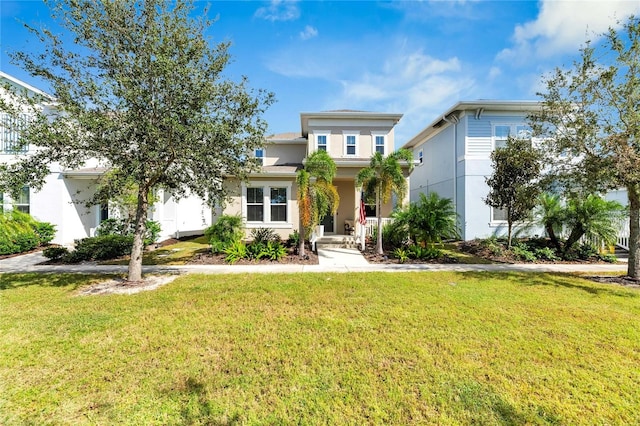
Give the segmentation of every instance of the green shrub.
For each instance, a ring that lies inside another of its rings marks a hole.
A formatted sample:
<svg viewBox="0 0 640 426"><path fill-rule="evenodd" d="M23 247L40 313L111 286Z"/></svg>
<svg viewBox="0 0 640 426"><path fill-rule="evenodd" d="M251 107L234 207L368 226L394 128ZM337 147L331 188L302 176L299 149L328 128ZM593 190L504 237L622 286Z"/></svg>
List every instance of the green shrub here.
<svg viewBox="0 0 640 426"><path fill-rule="evenodd" d="M399 263L405 263L408 259L409 257L407 252L405 248L399 247L398 247L393 250L392 255L399 260Z"/></svg>
<svg viewBox="0 0 640 426"><path fill-rule="evenodd" d="M298 247L300 242L300 235L298 231L299 230L294 230L294 232L288 236L287 242L286 243L288 247Z"/></svg>
<svg viewBox="0 0 640 426"><path fill-rule="evenodd" d="M224 249L224 253L226 254L225 261L232 264L242 259L247 258L247 250L246 246L243 242L238 240L232 243Z"/></svg>
<svg viewBox="0 0 640 426"><path fill-rule="evenodd" d="M274 230L270 228L266 228L260 227L262 228L256 228L251 231L250 235L250 239L255 242L267 243L269 241L273 241L278 239L278 237Z"/></svg>
<svg viewBox="0 0 640 426"><path fill-rule="evenodd" d="M213 241L218 241L222 243L225 248L231 244L241 240L244 236L242 218L236 215L223 215L218 218L215 224L208 227L205 231L205 236L210 243Z"/></svg>
<svg viewBox="0 0 640 426"><path fill-rule="evenodd" d="M51 242L55 236L56 231L55 226L47 222L37 222L34 227L34 231L38 237L40 245L45 245Z"/></svg>
<svg viewBox="0 0 640 426"><path fill-rule="evenodd" d="M511 248L511 252L517 259L522 260L529 262L533 262L537 260L536 255L531 251L529 249L527 245L522 243L516 243Z"/></svg>
<svg viewBox="0 0 640 426"><path fill-rule="evenodd" d="M262 258L266 256L266 249L267 243L257 240L255 240L250 243L246 245L247 258L257 260Z"/></svg>
<svg viewBox="0 0 640 426"><path fill-rule="evenodd" d="M615 263L618 261L617 257L613 254L600 254L599 256L600 260L610 263Z"/></svg>
<svg viewBox="0 0 640 426"><path fill-rule="evenodd" d="M96 236L118 235L119 236L133 236L135 232L134 224L124 219L109 218L102 221L96 230ZM147 246L157 241L161 231L161 226L159 222L150 220L145 221L145 228L144 245Z"/></svg>
<svg viewBox="0 0 640 426"><path fill-rule="evenodd" d="M537 259L547 260L551 261L555 261L559 259L554 250L549 247L545 247L543 248L539 248L535 249L534 254Z"/></svg>
<svg viewBox="0 0 640 426"><path fill-rule="evenodd" d="M597 249L592 245L588 243L582 243L584 244L580 244L576 250L576 254L578 258L579 259L583 260L587 260L593 257L597 257L599 253Z"/></svg>
<svg viewBox="0 0 640 426"><path fill-rule="evenodd" d="M16 235L14 239L15 244L18 248L19 252L26 252L34 249L39 246L39 241L38 237L34 231L30 230L29 231L21 232Z"/></svg>
<svg viewBox="0 0 640 426"><path fill-rule="evenodd" d="M287 255L288 253L286 249L280 242L274 241L268 241L264 250L264 255L263 257L273 261L279 261Z"/></svg>
<svg viewBox="0 0 640 426"><path fill-rule="evenodd" d="M442 251L433 246L429 246L423 247L414 243L407 248L407 255L409 258L421 260L436 259L442 255Z"/></svg>
<svg viewBox="0 0 640 426"><path fill-rule="evenodd" d="M19 252L19 248L18 247L13 241L8 238L4 236L0 236L0 255L5 255L17 253Z"/></svg>
<svg viewBox="0 0 640 426"><path fill-rule="evenodd" d="M109 235L103 235L101 236L93 237L76 240L75 245L75 250L69 253L65 260L74 263L91 260L104 260L113 259L130 253L133 245L133 236Z"/></svg>
<svg viewBox="0 0 640 426"><path fill-rule="evenodd" d="M52 246L54 247L49 247L43 250L43 255L47 258L53 260L57 260L62 258L68 255L69 254L69 250L65 247L59 246Z"/></svg>

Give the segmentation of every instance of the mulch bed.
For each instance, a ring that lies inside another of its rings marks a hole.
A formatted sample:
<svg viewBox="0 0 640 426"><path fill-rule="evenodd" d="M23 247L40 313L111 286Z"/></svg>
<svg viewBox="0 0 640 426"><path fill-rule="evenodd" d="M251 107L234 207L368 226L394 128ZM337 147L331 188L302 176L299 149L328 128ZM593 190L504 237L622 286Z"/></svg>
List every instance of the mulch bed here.
<svg viewBox="0 0 640 426"><path fill-rule="evenodd" d="M318 265L318 256L307 247L305 257L299 256L296 249L289 249L289 253L283 258L278 261L273 261L266 259L252 260L246 259L242 259L234 263L234 265L250 265L263 264L267 265L276 264ZM209 252L196 254L187 264L192 265L230 265L225 260L226 254L213 254Z"/></svg>

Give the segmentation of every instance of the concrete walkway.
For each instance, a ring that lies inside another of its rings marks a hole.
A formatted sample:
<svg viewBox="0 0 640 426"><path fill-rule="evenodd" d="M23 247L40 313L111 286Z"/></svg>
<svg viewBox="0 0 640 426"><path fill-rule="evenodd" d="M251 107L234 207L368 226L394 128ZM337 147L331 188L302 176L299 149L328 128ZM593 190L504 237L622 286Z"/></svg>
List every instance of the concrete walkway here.
<svg viewBox="0 0 640 426"><path fill-rule="evenodd" d="M142 271L146 274L167 273L204 273L208 274L253 273L349 272L371 272L375 271L388 272L449 271L511 271L534 272L560 272L564 273L577 272L598 274L599 273L626 273L627 263L613 264L452 264L369 264L356 249L339 249L321 249L319 253L319 265L301 265L281 264L265 265L261 264L251 265L204 265L144 266ZM75 265L37 265L47 259L39 252L0 260L0 273L19 272L66 273L126 273L127 265L99 265L95 263L86 263Z"/></svg>

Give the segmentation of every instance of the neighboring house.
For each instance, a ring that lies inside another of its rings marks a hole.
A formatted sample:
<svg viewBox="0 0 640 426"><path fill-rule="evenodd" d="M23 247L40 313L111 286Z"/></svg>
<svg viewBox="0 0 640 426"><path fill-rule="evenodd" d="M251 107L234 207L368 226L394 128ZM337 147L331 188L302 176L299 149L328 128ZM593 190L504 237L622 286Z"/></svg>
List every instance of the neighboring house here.
<svg viewBox="0 0 640 426"><path fill-rule="evenodd" d="M243 217L248 236L252 229L263 227L272 228L284 239L300 227L297 200L296 175L308 155L316 150L326 150L337 164L337 175L334 181L340 196L340 204L336 215L326 217L323 221L325 234L342 234L349 233L344 224L354 225L358 217L361 198L360 189L355 186L355 177L360 169L367 166L373 153L379 152L386 156L394 150L394 127L403 115L354 111L331 111L315 113L300 113L301 132L276 135L268 138L263 149L256 150L255 155L262 159L262 168L258 173L254 173L246 183L230 177L224 182L231 195L230 203L212 210L198 197L190 197L178 200L161 190L156 193L158 200L150 211L150 218L159 222L162 228L161 239L202 233L221 214L238 214ZM55 224L58 229L54 243L69 244L74 240L94 235L96 227L106 218L120 215L118 207L110 203L85 207L84 202L94 194L99 179L108 170L98 159L81 169L67 170L53 163L50 168L51 172L42 188L38 192L26 186L18 200L11 200L8 194L0 194L0 206L5 209L17 208L30 214L39 220ZM38 147L28 147L19 153L12 149L19 137L18 132L10 132L4 124L10 118L4 114L0 117L0 163L9 163L24 155L29 155ZM32 94L39 94L49 101L42 108L53 110L55 100L49 95L0 71L0 80ZM369 233L374 226L375 206L367 206ZM389 217L392 210L392 203L383 206L382 216Z"/></svg>
<svg viewBox="0 0 640 426"><path fill-rule="evenodd" d="M230 179L226 183L237 194L223 210L224 214L242 214L248 234L254 228L266 227L273 228L283 239L299 227L299 213L297 203L296 173L303 165L306 157L317 150L326 150L336 163L337 173L333 183L338 189L340 203L335 216L328 215L322 222L324 234L348 235L357 221L361 199L360 189L355 184L355 177L362 168L368 166L374 151L387 155L394 150L394 128L403 115L345 110L300 114L301 132L280 134L269 137L264 148L256 151L256 156L262 158L262 171L252 175L246 184ZM368 221L368 231L370 234L376 214L374 206L366 206ZM389 217L394 207L392 201L382 207L382 217Z"/></svg>
<svg viewBox="0 0 640 426"><path fill-rule="evenodd" d="M78 239L94 235L96 227L106 218L120 215L117 206L110 203L86 208L84 202L94 194L98 180L107 170L97 159L78 170L67 170L56 164L52 164L44 185L39 191L25 186L18 200L12 200L9 195L0 193L0 211L15 208L30 214L38 220L55 224L57 230L54 243L69 244ZM200 233L211 223L211 210L200 198L190 197L177 201L172 197L160 191L158 195L159 201L154 205L149 218L160 222L162 229L160 239ZM18 152L14 148L20 136L7 121L13 119L5 113L0 113L0 163L10 163L35 151L37 147L29 146ZM48 113L55 111L55 101L53 97L5 73L0 72L0 97L4 92L4 85L8 84L30 96L38 95L45 99L41 107ZM26 115L20 119L29 119Z"/></svg>
<svg viewBox="0 0 640 426"><path fill-rule="evenodd" d="M531 138L531 133L527 123L527 115L539 109L541 103L534 101L462 101L450 108L406 143L402 147L412 150L418 163L412 174L410 186L410 198L412 202L417 201L420 193L428 194L433 191L442 197L453 199L459 219L461 238L466 240L506 234L506 222L504 212L486 205L484 199L490 190L484 179L492 173L490 155L494 148L505 145L509 136Z"/></svg>

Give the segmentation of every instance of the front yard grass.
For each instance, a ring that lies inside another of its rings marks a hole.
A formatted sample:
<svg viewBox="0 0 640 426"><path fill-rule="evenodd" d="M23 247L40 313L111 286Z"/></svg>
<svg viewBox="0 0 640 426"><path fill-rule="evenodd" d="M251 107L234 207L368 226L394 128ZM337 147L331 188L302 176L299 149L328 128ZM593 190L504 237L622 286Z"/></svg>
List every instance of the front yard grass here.
<svg viewBox="0 0 640 426"><path fill-rule="evenodd" d="M511 424L624 425L640 423L640 292L616 286L596 284L577 277L553 274L428 272L414 273L215 275L186 275L157 290L130 295L78 296L79 289L99 279L95 276L52 274L0 274L0 424L76 425L89 424L457 424Z"/></svg>

